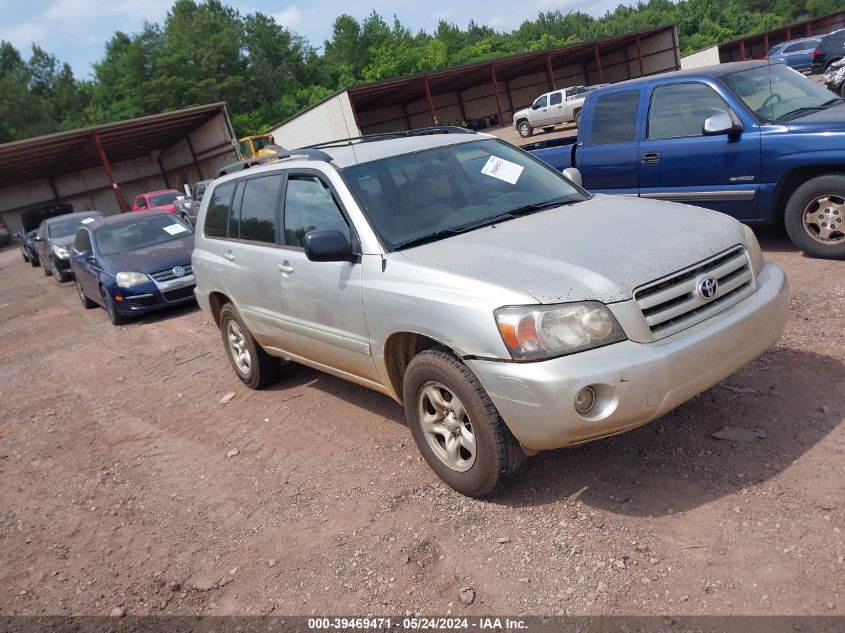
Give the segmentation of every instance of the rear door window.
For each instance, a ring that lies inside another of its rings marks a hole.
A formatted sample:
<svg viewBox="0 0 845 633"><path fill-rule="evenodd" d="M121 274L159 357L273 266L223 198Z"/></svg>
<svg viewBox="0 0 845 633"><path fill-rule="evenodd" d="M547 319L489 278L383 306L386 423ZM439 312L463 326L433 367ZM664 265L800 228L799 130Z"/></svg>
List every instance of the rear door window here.
<svg viewBox="0 0 845 633"><path fill-rule="evenodd" d="M282 179L282 175L269 175L246 180L244 184L244 192L240 207L240 239L275 244L277 240L277 212Z"/></svg>
<svg viewBox="0 0 845 633"><path fill-rule="evenodd" d="M557 105L562 103L562 96L560 92L557 92L550 95L550 105Z"/></svg>
<svg viewBox="0 0 845 633"><path fill-rule="evenodd" d="M204 234L208 237L224 238L228 237L228 231L229 219L232 207L232 203L235 186L235 182L229 182L214 188L205 219Z"/></svg>
<svg viewBox="0 0 845 633"><path fill-rule="evenodd" d="M639 99L639 90L633 90L604 95L598 98L594 108L591 132L591 140L594 145L602 145L626 143L633 141L635 136L636 118Z"/></svg>

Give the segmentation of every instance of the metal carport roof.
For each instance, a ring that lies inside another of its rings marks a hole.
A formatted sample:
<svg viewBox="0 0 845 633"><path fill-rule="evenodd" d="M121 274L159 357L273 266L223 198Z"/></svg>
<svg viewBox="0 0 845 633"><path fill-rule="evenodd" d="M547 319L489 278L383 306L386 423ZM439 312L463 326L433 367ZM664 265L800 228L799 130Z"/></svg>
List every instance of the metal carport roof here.
<svg viewBox="0 0 845 633"><path fill-rule="evenodd" d="M53 179L62 174L103 165L100 147L110 163L146 156L155 150L165 150L226 109L225 103L221 102L175 111L16 141L0 145L0 188L16 185L39 179Z"/></svg>

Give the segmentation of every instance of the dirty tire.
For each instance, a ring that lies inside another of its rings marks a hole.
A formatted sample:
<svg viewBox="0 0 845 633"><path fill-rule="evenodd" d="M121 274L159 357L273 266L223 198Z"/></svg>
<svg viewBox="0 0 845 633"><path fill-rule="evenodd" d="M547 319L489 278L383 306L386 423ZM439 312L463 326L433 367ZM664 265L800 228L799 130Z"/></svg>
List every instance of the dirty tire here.
<svg viewBox="0 0 845 633"><path fill-rule="evenodd" d="M81 303L85 309L91 309L96 308L97 304L86 296L78 279L74 279L76 290Z"/></svg>
<svg viewBox="0 0 845 633"><path fill-rule="evenodd" d="M110 321L113 325L118 326L122 325L126 322L126 318L118 312L114 300L108 292L103 286L100 286L100 292L103 303Z"/></svg>
<svg viewBox="0 0 845 633"><path fill-rule="evenodd" d="M533 136L533 129L531 125L526 121L524 120L519 122L517 126L517 130L519 134L522 138L527 138Z"/></svg>
<svg viewBox="0 0 845 633"><path fill-rule="evenodd" d="M502 419L480 382L467 366L446 350L438 348L422 351L409 364L404 377L403 396L406 418L416 445L431 468L445 483L458 492L471 497L487 497L497 492L519 475L526 461L526 455ZM419 399L423 389L433 383L441 384L459 398L470 421L475 439L476 452L472 466L464 472L453 470L440 459L429 445L419 414Z"/></svg>
<svg viewBox="0 0 845 633"><path fill-rule="evenodd" d="M806 254L813 257L828 259L845 259L845 240L840 239L827 243L814 239L805 227L805 212L810 204L821 197L825 196L845 200L845 175L833 174L828 174L811 179L797 188L787 202L784 215L784 223L788 234L793 243ZM841 229L845 224L840 224Z"/></svg>
<svg viewBox="0 0 845 633"><path fill-rule="evenodd" d="M221 334L226 354L235 373L245 385L252 389L260 389L278 380L281 368L279 359L268 354L255 340L241 319L235 308L230 304L225 304L221 310L219 320ZM249 369L245 371L240 368L237 361L233 356L233 352L229 338L230 323L234 323L243 336L242 344L250 359Z"/></svg>

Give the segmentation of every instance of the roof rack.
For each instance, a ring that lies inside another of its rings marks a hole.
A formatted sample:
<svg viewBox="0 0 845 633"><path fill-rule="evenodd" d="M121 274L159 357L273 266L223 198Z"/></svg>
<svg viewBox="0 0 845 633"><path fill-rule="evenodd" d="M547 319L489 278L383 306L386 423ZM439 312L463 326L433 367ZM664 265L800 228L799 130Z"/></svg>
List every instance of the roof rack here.
<svg viewBox="0 0 845 633"><path fill-rule="evenodd" d="M358 143L362 143L385 140L395 138L440 134L476 134L476 132L467 128L456 126L432 126L424 128L377 133L329 141L306 146L307 149L326 148L346 146Z"/></svg>
<svg viewBox="0 0 845 633"><path fill-rule="evenodd" d="M219 169L216 174L218 178L222 176L240 171L269 162L296 157L303 157L309 160L315 160L325 162L331 162L332 158L328 154L317 149L303 148L304 149L285 150L257 158L244 160L229 164Z"/></svg>

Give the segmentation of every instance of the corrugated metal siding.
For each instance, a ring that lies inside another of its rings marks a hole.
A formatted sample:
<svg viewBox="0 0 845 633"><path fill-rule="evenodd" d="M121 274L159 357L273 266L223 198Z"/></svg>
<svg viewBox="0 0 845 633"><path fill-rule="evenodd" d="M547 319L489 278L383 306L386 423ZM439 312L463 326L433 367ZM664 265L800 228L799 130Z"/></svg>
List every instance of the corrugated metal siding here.
<svg viewBox="0 0 845 633"><path fill-rule="evenodd" d="M361 133L356 124L348 93L345 91L287 121L272 131L277 144L289 149L301 147L316 143L357 136Z"/></svg>
<svg viewBox="0 0 845 633"><path fill-rule="evenodd" d="M719 47L717 45L691 54L681 58L681 69L690 69L699 68L712 65L716 65L720 63Z"/></svg>

